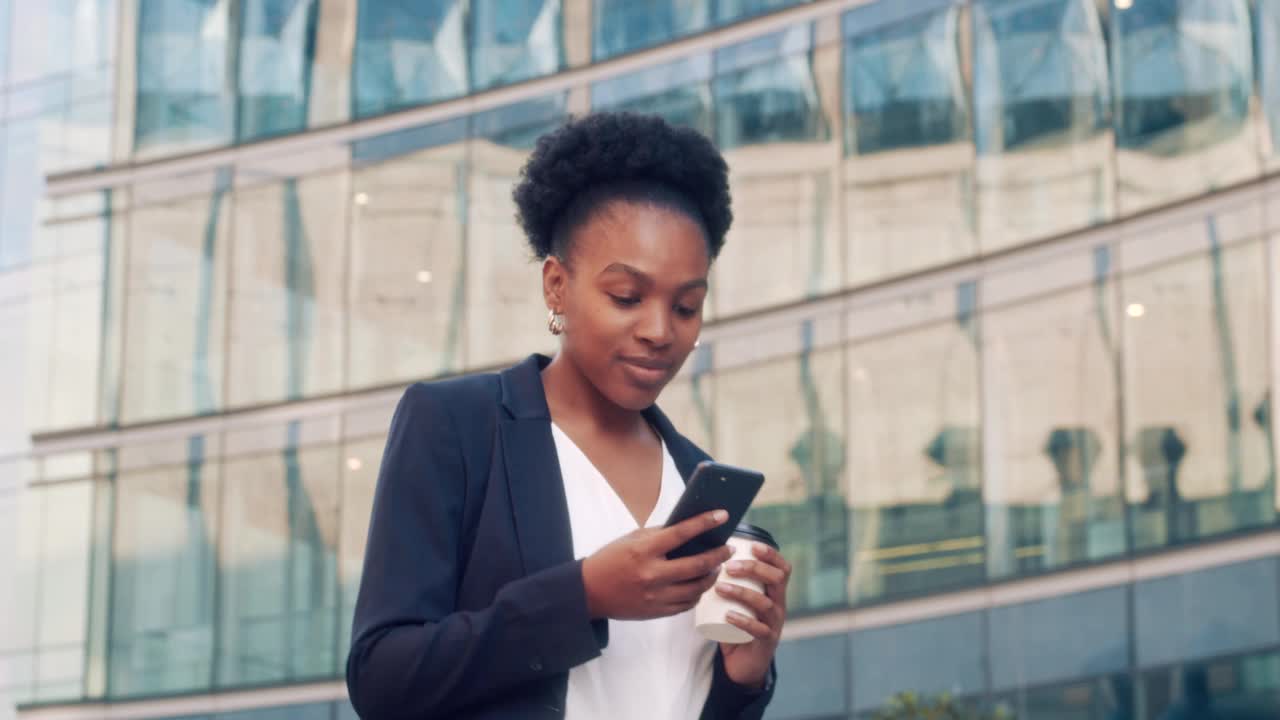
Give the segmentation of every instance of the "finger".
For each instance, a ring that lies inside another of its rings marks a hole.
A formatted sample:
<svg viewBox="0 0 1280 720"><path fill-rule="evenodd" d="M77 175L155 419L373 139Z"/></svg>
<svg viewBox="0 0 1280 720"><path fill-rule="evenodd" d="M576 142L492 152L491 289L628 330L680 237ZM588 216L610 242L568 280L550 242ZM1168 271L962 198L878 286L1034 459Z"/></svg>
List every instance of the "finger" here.
<svg viewBox="0 0 1280 720"><path fill-rule="evenodd" d="M774 601L759 591L720 581L715 587L717 594L729 599L739 601L753 611L758 618L767 618L771 616L775 608Z"/></svg>
<svg viewBox="0 0 1280 720"><path fill-rule="evenodd" d="M687 604L691 607L699 601L703 595L714 587L717 581L717 575L711 574L692 580L673 584L658 593L658 598L660 602L668 604Z"/></svg>
<svg viewBox="0 0 1280 720"><path fill-rule="evenodd" d="M778 550L770 546L759 543L754 543L752 547L755 557L765 563L779 569L788 577L792 574L792 566Z"/></svg>
<svg viewBox="0 0 1280 720"><path fill-rule="evenodd" d="M730 576L737 578L754 579L767 585L784 584L788 578L782 569L758 560L748 559L740 559L729 562L726 566L726 570Z"/></svg>
<svg viewBox="0 0 1280 720"><path fill-rule="evenodd" d="M730 546L722 546L690 557L667 561L663 564L659 573L659 578L664 581L673 582L679 582L702 578L708 575L717 574L724 563L730 559L733 551Z"/></svg>
<svg viewBox="0 0 1280 720"><path fill-rule="evenodd" d="M728 513L723 510L716 510L690 518L668 528L664 528L653 535L653 547L658 553L665 554L677 548L696 537L723 524L728 518Z"/></svg>
<svg viewBox="0 0 1280 720"><path fill-rule="evenodd" d="M728 621L735 626L741 628L757 640L776 643L777 637L771 627L764 623L749 617L739 612L730 610L726 615Z"/></svg>

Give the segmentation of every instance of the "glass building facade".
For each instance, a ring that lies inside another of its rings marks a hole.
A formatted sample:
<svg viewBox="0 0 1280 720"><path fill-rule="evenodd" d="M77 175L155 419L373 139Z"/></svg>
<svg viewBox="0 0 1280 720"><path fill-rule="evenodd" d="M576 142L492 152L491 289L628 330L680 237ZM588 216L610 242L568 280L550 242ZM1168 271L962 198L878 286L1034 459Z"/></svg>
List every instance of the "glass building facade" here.
<svg viewBox="0 0 1280 720"><path fill-rule="evenodd" d="M354 718L341 682L373 488L393 405L408 382L500 368L534 351L551 351L537 275L514 221L510 191L536 138L571 115L602 108L652 111L711 136L729 160L736 221L713 273L702 345L659 402L683 432L717 457L767 474L752 520L772 530L795 567L773 719L868 718L897 691L948 692L972 707L1038 720L1280 717L1280 505L1274 399L1280 368L1280 0L658 0L449 0L0 0L0 407L0 577L0 719L12 703L20 717Z"/></svg>

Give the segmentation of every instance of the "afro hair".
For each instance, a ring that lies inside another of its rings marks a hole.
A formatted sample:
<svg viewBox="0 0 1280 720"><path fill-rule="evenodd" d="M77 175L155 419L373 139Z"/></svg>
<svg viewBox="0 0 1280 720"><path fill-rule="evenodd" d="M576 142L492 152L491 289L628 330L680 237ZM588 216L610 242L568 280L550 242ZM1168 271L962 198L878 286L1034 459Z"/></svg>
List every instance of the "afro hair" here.
<svg viewBox="0 0 1280 720"><path fill-rule="evenodd" d="M554 255L564 259L569 234L604 204L616 200L647 202L686 212L704 228L711 259L718 255L732 220L727 166L718 149L706 137L692 129L670 125L659 116L620 112L598 112L579 117L540 137L513 192L519 222L537 259Z"/></svg>

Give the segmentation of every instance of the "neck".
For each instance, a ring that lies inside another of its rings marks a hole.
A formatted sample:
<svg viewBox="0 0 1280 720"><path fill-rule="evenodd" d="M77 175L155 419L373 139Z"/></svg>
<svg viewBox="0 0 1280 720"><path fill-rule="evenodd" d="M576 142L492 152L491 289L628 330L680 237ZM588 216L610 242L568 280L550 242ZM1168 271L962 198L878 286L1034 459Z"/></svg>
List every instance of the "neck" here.
<svg viewBox="0 0 1280 720"><path fill-rule="evenodd" d="M641 412L621 407L603 395L563 352L559 352L542 372L542 380L548 406L554 420L563 425L589 424L594 430L609 435L623 436L648 427Z"/></svg>

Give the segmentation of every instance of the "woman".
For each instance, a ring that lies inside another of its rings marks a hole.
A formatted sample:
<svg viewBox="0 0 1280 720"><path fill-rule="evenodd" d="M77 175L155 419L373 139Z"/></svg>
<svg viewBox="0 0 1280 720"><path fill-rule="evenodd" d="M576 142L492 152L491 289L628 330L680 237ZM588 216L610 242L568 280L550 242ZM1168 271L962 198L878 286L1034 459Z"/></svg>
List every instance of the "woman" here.
<svg viewBox="0 0 1280 720"><path fill-rule="evenodd" d="M728 572L764 583L764 594L716 584L716 572L731 557L728 547L669 562L665 553L724 520L719 512L666 528L661 527L695 465L708 456L678 433L653 403L697 344L710 268L731 222L726 165L712 143L692 130L673 128L657 117L599 113L573 121L540 139L515 192L519 218L542 269L544 299L561 349L553 360L537 355L501 373L413 385L394 413L376 492L346 674L352 704L365 720L400 718L759 718L773 693L773 657L785 616L789 564L767 547L729 563ZM711 587L750 606L757 618L731 618L755 639L746 644L717 646L696 634L691 609Z"/></svg>

